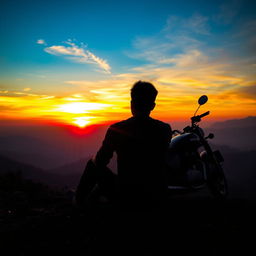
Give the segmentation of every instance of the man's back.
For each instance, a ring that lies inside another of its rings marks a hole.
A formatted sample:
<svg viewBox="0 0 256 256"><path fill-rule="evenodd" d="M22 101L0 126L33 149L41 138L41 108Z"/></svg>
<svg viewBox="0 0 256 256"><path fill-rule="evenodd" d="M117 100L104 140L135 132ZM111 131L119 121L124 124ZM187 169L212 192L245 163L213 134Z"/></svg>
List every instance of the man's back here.
<svg viewBox="0 0 256 256"><path fill-rule="evenodd" d="M119 191L123 200L135 200L139 201L148 199L152 200L156 199L164 193L165 187L164 159L169 142L171 138L171 129L169 125L160 121L153 119L148 116L143 117L133 117L112 125L108 130L102 146L98 152L96 158L97 165L106 165L112 156L114 151L117 153Z"/></svg>

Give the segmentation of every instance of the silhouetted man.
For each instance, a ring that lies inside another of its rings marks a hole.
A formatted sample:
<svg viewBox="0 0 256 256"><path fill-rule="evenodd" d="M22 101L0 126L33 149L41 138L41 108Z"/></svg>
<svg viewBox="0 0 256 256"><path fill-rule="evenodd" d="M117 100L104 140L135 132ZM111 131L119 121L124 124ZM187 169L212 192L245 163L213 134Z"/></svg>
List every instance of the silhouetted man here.
<svg viewBox="0 0 256 256"><path fill-rule="evenodd" d="M149 82L137 81L131 89L131 107L132 117L126 120L111 125L107 131L106 135L101 147L97 153L94 162L95 167L100 186L105 187L107 192L109 186L115 186L115 191L121 203L134 206L149 205L162 200L164 198L167 187L165 171L164 165L166 152L171 139L172 131L170 125L150 117L151 112L155 106L155 100L158 92L154 86ZM117 155L118 174L116 178L112 178L113 174L110 174L106 168L115 151Z"/></svg>

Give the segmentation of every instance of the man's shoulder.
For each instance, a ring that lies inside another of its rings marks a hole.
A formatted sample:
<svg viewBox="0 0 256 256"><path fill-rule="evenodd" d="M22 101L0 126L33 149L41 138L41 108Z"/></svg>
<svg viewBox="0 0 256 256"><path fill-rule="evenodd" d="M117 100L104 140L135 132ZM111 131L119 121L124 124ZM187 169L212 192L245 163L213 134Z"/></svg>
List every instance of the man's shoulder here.
<svg viewBox="0 0 256 256"><path fill-rule="evenodd" d="M110 128L117 128L126 126L136 122L136 118L135 120L132 116L131 118L126 119L115 123L110 126ZM167 123L160 120L156 119L150 117L149 119L148 117L148 120L149 122L154 124L160 127L164 127L166 128L170 127L170 124Z"/></svg>
<svg viewBox="0 0 256 256"><path fill-rule="evenodd" d="M152 122L156 123L154 124L160 127L162 127L166 129L171 129L171 128L170 124L167 123L160 120L155 119L151 118Z"/></svg>
<svg viewBox="0 0 256 256"><path fill-rule="evenodd" d="M112 131L117 131L129 129L134 126L138 125L138 121L137 123L135 118L131 117L131 118L117 122L111 125L109 128ZM169 132L170 130L171 132L171 128L170 124L167 123L150 117L150 118L147 119L146 123L141 124L144 125L148 125L153 128L154 127L161 130Z"/></svg>
<svg viewBox="0 0 256 256"><path fill-rule="evenodd" d="M133 122L133 118L130 118L123 120L115 123L111 125L110 124L110 128L116 128L125 126Z"/></svg>
<svg viewBox="0 0 256 256"><path fill-rule="evenodd" d="M108 130L111 132L116 132L118 133L126 129L126 128L128 129L131 125L133 121L132 118L128 118L128 119L117 122L110 125Z"/></svg>

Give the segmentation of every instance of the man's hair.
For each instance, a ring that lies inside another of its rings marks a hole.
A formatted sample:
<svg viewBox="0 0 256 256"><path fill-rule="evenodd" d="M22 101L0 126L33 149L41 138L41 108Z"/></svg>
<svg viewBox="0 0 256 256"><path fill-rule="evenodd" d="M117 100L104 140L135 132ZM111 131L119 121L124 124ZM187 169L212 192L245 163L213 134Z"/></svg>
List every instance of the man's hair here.
<svg viewBox="0 0 256 256"><path fill-rule="evenodd" d="M154 85L149 82L141 81L137 81L133 86L131 90L131 98L134 103L139 106L146 106L150 105L154 103L158 92L154 86Z"/></svg>

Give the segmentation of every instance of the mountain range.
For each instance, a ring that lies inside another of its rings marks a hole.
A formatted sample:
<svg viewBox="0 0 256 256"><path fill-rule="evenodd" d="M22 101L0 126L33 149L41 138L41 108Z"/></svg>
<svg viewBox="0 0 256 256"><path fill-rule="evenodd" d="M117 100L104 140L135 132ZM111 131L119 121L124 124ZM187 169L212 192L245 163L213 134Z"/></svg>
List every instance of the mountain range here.
<svg viewBox="0 0 256 256"><path fill-rule="evenodd" d="M89 158L96 152L102 141L108 126L96 127L91 134L75 135L64 129L53 127L24 127L18 130L12 129L4 129L0 126L0 172L12 171L21 171L26 178L40 181L55 186L62 187L66 186L74 188L78 183L81 175ZM224 166L229 183L230 190L232 195L248 197L256 197L256 178L255 169L256 147L254 132L256 129L256 117L248 117L243 119L231 120L215 123L205 129L206 133L211 132L215 134L213 141L213 148L219 149L222 153L225 159ZM116 171L116 164L115 159L109 164L112 170Z"/></svg>
<svg viewBox="0 0 256 256"><path fill-rule="evenodd" d="M101 144L108 126L106 125L94 127L94 128L90 133L80 134L76 134L64 127L48 126L37 126L24 126L18 127L10 126L0 126L0 154L14 160L27 163L43 169L53 169L63 165L78 161L81 159L93 156L97 151ZM256 130L256 116L242 119L230 120L215 123L205 129L205 133L214 133L215 137L212 142L217 145L224 145L227 147L242 151L256 150L256 137L254 134ZM171 125L175 128L175 124Z"/></svg>
<svg viewBox="0 0 256 256"><path fill-rule="evenodd" d="M218 122L213 124L205 130L206 134L211 132L215 135L214 139L214 143L220 145L225 145L232 148L243 151L246 150L256 150L256 135L255 137L256 129L256 116L251 116L243 119L226 120L228 121Z"/></svg>

